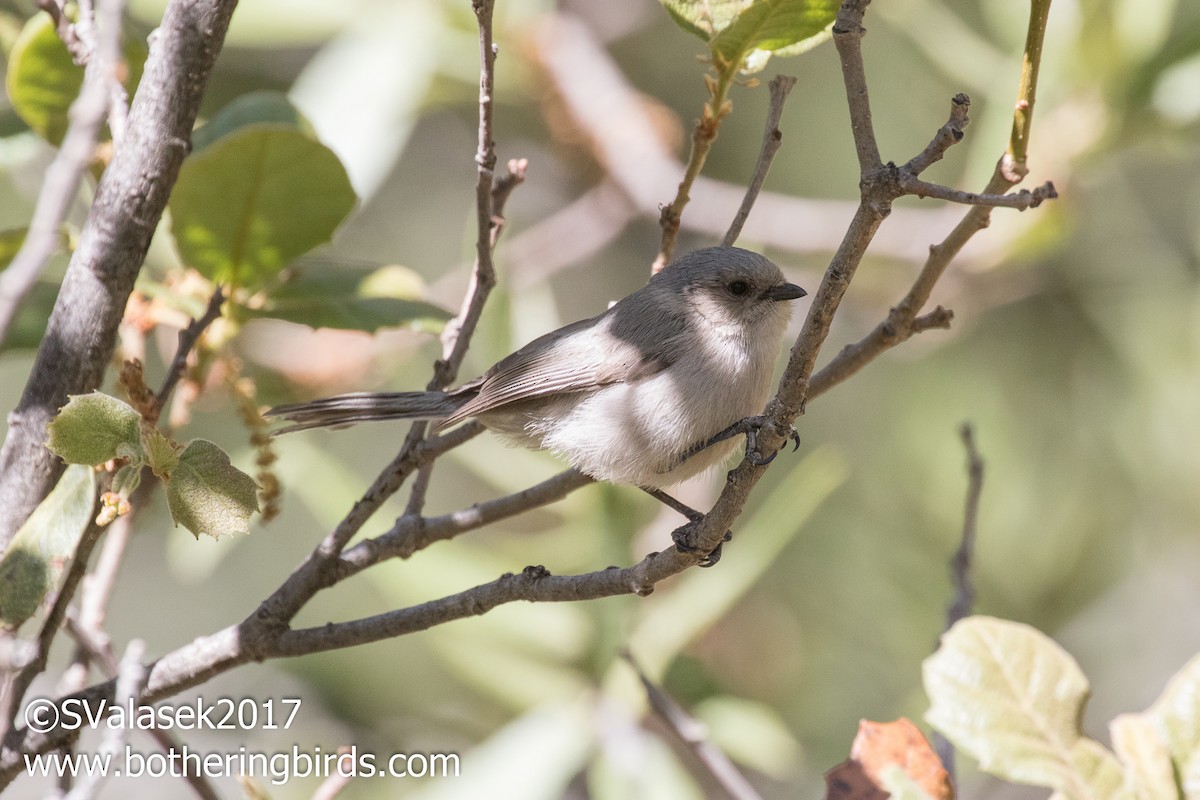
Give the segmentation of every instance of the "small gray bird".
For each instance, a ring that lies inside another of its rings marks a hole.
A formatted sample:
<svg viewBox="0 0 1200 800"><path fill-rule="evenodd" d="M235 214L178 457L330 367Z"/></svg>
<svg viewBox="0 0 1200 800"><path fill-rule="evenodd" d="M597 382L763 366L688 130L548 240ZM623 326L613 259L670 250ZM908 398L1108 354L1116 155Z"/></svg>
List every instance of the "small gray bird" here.
<svg viewBox="0 0 1200 800"><path fill-rule="evenodd" d="M597 316L573 323L538 338L498 362L480 377L450 391L349 394L273 408L268 414L294 423L277 433L387 419L435 419L439 430L473 417L514 445L553 452L590 477L654 490L677 483L725 461L737 443L734 437L703 449L697 447L742 419L762 412L769 395L774 364L791 312L789 301L805 296L803 288L787 282L778 267L764 256L740 248L712 247L683 255L651 278L647 284Z"/></svg>

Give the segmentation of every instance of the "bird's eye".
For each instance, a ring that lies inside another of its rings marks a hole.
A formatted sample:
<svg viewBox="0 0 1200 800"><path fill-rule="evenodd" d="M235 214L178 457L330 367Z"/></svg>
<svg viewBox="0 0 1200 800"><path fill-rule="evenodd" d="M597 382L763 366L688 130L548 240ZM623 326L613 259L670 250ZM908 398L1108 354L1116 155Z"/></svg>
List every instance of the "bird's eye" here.
<svg viewBox="0 0 1200 800"><path fill-rule="evenodd" d="M748 282L741 280L736 280L730 283L729 283L727 287L730 293L736 296L742 296L748 293L750 289Z"/></svg>

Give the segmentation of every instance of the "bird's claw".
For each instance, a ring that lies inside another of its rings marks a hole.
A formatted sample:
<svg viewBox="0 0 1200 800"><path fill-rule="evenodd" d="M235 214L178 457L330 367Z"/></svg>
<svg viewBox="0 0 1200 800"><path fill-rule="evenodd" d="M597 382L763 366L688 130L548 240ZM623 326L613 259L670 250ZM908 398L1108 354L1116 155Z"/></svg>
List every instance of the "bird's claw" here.
<svg viewBox="0 0 1200 800"><path fill-rule="evenodd" d="M758 417L756 418L747 418L747 427L745 434L747 439L746 452L746 459L756 466L764 466L771 463L778 456L779 450L774 451L769 455L764 455L759 451L757 437L760 430L771 422L767 418ZM798 451L800 444L800 436L794 425L789 425L785 438L793 442L793 452Z"/></svg>
<svg viewBox="0 0 1200 800"><path fill-rule="evenodd" d="M672 534L672 538L675 545L681 552L690 553L700 552L700 548L695 545L693 541L695 531L700 520L694 520L675 530ZM732 540L732 531L726 531L720 543L714 548L702 557L698 564L702 568L712 567L720 560L724 543Z"/></svg>

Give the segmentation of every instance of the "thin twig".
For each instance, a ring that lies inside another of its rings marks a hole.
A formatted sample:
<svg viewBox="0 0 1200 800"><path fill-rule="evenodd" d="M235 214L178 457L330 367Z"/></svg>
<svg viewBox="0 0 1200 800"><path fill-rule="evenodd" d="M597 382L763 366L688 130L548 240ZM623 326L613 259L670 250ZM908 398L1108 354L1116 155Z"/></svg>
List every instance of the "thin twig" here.
<svg viewBox="0 0 1200 800"><path fill-rule="evenodd" d="M686 711L678 702L650 679L628 652L623 656L637 674L645 690L651 707L656 715L685 747L689 750L711 779L719 785L729 797L735 800L763 800L761 796L722 750L715 746L710 739L705 725Z"/></svg>
<svg viewBox="0 0 1200 800"><path fill-rule="evenodd" d="M440 435L420 442L411 449L403 449L380 474L351 510L279 587L262 602L252 618L258 624L270 627L286 625L320 589L335 582L336 561L348 542L388 498L423 464L458 446L485 430L479 422L469 422Z"/></svg>
<svg viewBox="0 0 1200 800"><path fill-rule="evenodd" d="M90 58L90 48L84 58L87 62L80 94L72 103L68 113L70 122L57 155L48 168L24 242L9 266L0 273L0 344L4 340L24 298L33 287L51 257L62 245L62 226L77 195L84 175L92 162L102 126L110 106L110 83L117 82L117 69L120 56L122 0L108 0L100 6L105 18L100 28L103 35L97 46L97 58ZM71 41L82 43L54 0L46 0L41 5L54 17L60 34L69 47Z"/></svg>
<svg viewBox="0 0 1200 800"><path fill-rule="evenodd" d="M57 34L70 54L75 64L79 66L85 66L89 60L93 49L93 44L85 40L81 33L80 26L72 23L66 12L63 0L36 0L37 6L48 14L54 23ZM81 19L88 19L88 14L81 9Z"/></svg>
<svg viewBox="0 0 1200 800"><path fill-rule="evenodd" d="M493 133L494 92L495 88L494 69L497 50L492 33L493 0L471 0L478 24L480 63L479 116L477 144L475 159L477 169L476 194L476 256L469 287L459 314L447 324L442 333L443 356L435 366L434 378L427 387L431 390L443 389L453 383L487 298L496 281L492 252L493 202L494 171L496 162Z"/></svg>
<svg viewBox="0 0 1200 800"><path fill-rule="evenodd" d="M434 517L404 516L398 519L392 529L386 533L359 543L342 554L338 567L337 581L341 581L370 566L392 557L406 558L436 542L453 538L461 534L557 501L577 489L594 482L593 478L571 469L524 490L443 515Z"/></svg>
<svg viewBox="0 0 1200 800"><path fill-rule="evenodd" d="M572 14L561 11L546 17L532 32L533 54L574 130L583 135L589 153L603 170L606 182L582 197L585 209L575 203L514 235L508 245L508 262L514 266L514 277L525 283L525 270L535 273L537 279L595 253L634 218L660 219L663 187L675 184L686 167L674 154L643 97L629 82L592 30ZM857 203L839 200L804 198L763 190L741 236L770 248L790 252L827 254L835 250ZM924 258L928 242L957 218L945 208L898 207L875 238L872 252L882 257L919 262ZM680 228L702 234L706 238L722 236L745 196L746 186L698 175ZM602 188L603 205L590 197ZM602 225L602 231L588 230L592 225Z"/></svg>
<svg viewBox="0 0 1200 800"><path fill-rule="evenodd" d="M333 800L348 786L355 776L354 771L350 770L344 771L339 769L331 772L312 795L312 800ZM341 746L337 751L339 759L353 751L347 746Z"/></svg>
<svg viewBox="0 0 1200 800"><path fill-rule="evenodd" d="M428 390L444 389L455 379L488 296L495 283L495 272L492 257L493 227L497 224L493 212L494 167L496 160L493 141L494 67L497 50L492 37L493 0L472 0L478 24L480 61L479 127L475 160L477 165L476 200L477 233L475 262L470 283L459 314L448 323L442 334L443 357L435 363L433 376L427 385ZM337 559L348 542L383 503L399 489L411 474L442 452L481 432L484 428L479 423L468 423L432 440L424 438L428 423L420 421L412 425L398 454L346 516L322 541L275 592L261 603L253 619L266 626L286 626L316 592L333 582ZM510 162L509 168L515 185L523 174L524 162ZM419 495L413 506L419 508L421 504Z"/></svg>
<svg viewBox="0 0 1200 800"><path fill-rule="evenodd" d="M742 203L735 217L723 239L723 245L727 247L732 246L737 240L762 187L773 160L782 143L782 133L779 126L785 102L797 79L790 76L778 75L770 81L770 104L765 125L763 142L756 167Z"/></svg>
<svg viewBox="0 0 1200 800"><path fill-rule="evenodd" d="M966 495L963 527L960 544L951 563L955 594L953 602L948 606L946 630L967 616L973 607L975 595L971 572L973 563L974 546L977 536L979 507L984 475L984 463L978 451L970 423L964 423L959 431L967 456L968 489Z"/></svg>
<svg viewBox="0 0 1200 800"><path fill-rule="evenodd" d="M138 638L130 641L117 667L115 697L118 704L134 706L139 700L146 676L146 670L141 662L145 649L145 643ZM108 725L96 753L99 758L114 758L121 752L132 725ZM95 796L105 775L103 771L84 771L75 787L67 795L66 800L87 800Z"/></svg>
<svg viewBox="0 0 1200 800"><path fill-rule="evenodd" d="M1022 211L1031 208L1037 208L1044 200L1057 198L1057 192L1052 182L1047 182L1031 191L1023 189L1016 193L1000 194L980 194L963 191L923 181L905 173L901 173L900 185L906 193L922 198L931 197L961 204L1011 208Z"/></svg>
<svg viewBox="0 0 1200 800"><path fill-rule="evenodd" d="M925 263L907 294L878 326L860 341L845 348L811 380L809 395L815 397L848 378L884 351L931 327L944 327L938 323L917 327L918 314L928 301L935 286L951 262L974 235L989 225L992 207L979 205L970 207L953 229L939 244L930 247ZM1030 130L1032 109L1050 0L1034 0L1028 27L1021 81L1018 91L1014 124L1007 150L998 161L991 177L981 195L1002 195L1018 183L1028 171L1024 160ZM957 95L952 103L950 120L924 152L929 152L939 138L951 145L957 138L952 134L954 120L959 117L959 131L967 122L966 113L969 100L963 95ZM948 325L953 314L939 307L927 316ZM927 166L924 154L908 164L917 167ZM942 131L952 131L949 139L944 138Z"/></svg>
<svg viewBox="0 0 1200 800"><path fill-rule="evenodd" d="M970 98L964 93L958 93L952 98L950 117L923 151L904 165L903 172L919 175L933 164L942 159L949 148L963 139L969 119Z"/></svg>
<svg viewBox="0 0 1200 800"><path fill-rule="evenodd" d="M984 463L978 451L970 423L964 423L960 429L960 435L966 451L968 483L965 504L963 526L959 545L950 563L951 578L954 589L954 597L948 605L944 631L948 630L956 623L970 614L974 604L975 594L972 573L975 542L977 537L978 517L984 474ZM955 749L951 742L939 732L934 730L931 741L953 785L955 778Z"/></svg>
<svg viewBox="0 0 1200 800"><path fill-rule="evenodd" d="M870 0L845 0L836 17L832 30L834 42L839 54L845 88L850 110L851 128L861 173L866 174L878 169L882 162L875 136L864 65L861 55L861 41L866 32L861 23Z"/></svg>
<svg viewBox="0 0 1200 800"><path fill-rule="evenodd" d="M206 328L220 316L222 307L226 299L222 287L217 285L202 316L198 319L191 319L188 325L179 331L177 349L161 386L155 396L155 407L160 414L186 368L188 357Z"/></svg>
<svg viewBox="0 0 1200 800"><path fill-rule="evenodd" d="M1019 183L1028 172L1026 164L1028 144L1030 137L1043 46L1051 0L1031 0L1031 10L1023 56L1022 69L1009 144L1001 167L1005 177L1013 183Z"/></svg>
<svg viewBox="0 0 1200 800"><path fill-rule="evenodd" d="M494 269L488 262L492 277L490 282L481 278L479 262L475 267L472 280L462 306L452 341L443 332L444 358L435 364L434 374L426 388L430 391L444 389L455 377L491 288L495 282ZM490 215L487 228L487 252L490 260L505 226L504 208L512 191L525 180L528 163L526 159L513 159L508 162L506 173L491 184L491 201L487 211ZM430 462L421 466L414 481L404 513L404 517L417 517L422 512L434 465ZM428 425L423 422L413 423L404 446L409 450L423 439ZM480 125L490 124L490 117L484 115L481 108ZM480 205L476 212L482 214L486 210Z"/></svg>
<svg viewBox="0 0 1200 800"><path fill-rule="evenodd" d="M652 265L652 274L661 271L671 260L684 209L690 200L690 191L704 165L713 143L716 139L722 122L732 109L728 94L737 72L737 65L714 61L715 77L706 74L705 79L709 96L693 129L690 155L674 199L667 205L662 207L659 221L662 232L659 251Z"/></svg>
<svg viewBox="0 0 1200 800"><path fill-rule="evenodd" d="M97 664L110 678L119 676L120 666L107 639L94 630L88 630L81 620L68 613L65 623L65 629L80 650L86 653L88 660ZM220 800L219 796L202 772L198 772L185 762L180 775L189 785L195 794L202 800ZM164 753L180 752L180 742L169 730L153 725L146 731Z"/></svg>

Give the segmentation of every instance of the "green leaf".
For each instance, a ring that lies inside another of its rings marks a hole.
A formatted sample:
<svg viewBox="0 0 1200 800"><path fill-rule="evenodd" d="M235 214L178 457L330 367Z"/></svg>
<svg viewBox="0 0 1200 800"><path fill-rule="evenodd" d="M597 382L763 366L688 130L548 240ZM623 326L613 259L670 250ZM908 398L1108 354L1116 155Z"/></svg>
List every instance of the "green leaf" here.
<svg viewBox="0 0 1200 800"><path fill-rule="evenodd" d="M284 93L264 90L249 93L239 96L222 108L220 112L192 134L193 155L219 139L246 126L265 123L277 123L291 127L315 140L315 132L311 124L291 102Z"/></svg>
<svg viewBox="0 0 1200 800"><path fill-rule="evenodd" d="M185 161L170 200L173 232L182 261L214 281L255 288L272 279L283 266L314 247L328 241L339 224L351 211L357 199L343 167L334 152L290 125L271 123L247 125L217 140Z"/></svg>
<svg viewBox="0 0 1200 800"><path fill-rule="evenodd" d="M55 30L54 24L48 14L38 13L26 23L10 54L6 86L14 110L31 129L56 146L60 144L69 124L68 109L80 91L83 80L83 69L75 64ZM123 54L128 67L128 78L123 82L131 97L140 78L146 55L146 48L139 42L127 38L123 46Z"/></svg>
<svg viewBox="0 0 1200 800"><path fill-rule="evenodd" d="M67 561L71 558L79 539L91 520L95 501L95 483L92 468L75 464L68 468L53 490L34 511L16 534L0 562L0 624L10 631L14 630L35 613L51 587L55 585Z"/></svg>
<svg viewBox="0 0 1200 800"><path fill-rule="evenodd" d="M198 538L202 533L217 538L225 534L248 533L248 521L251 514L258 511L257 486L250 476L232 466L227 454L214 443L201 439L191 441L179 456L179 462L166 484L167 498L170 511L175 522L182 525Z"/></svg>
<svg viewBox="0 0 1200 800"><path fill-rule="evenodd" d="M140 430L141 434L140 441L145 463L157 477L166 481L179 463L179 447L159 431L148 423L142 422Z"/></svg>
<svg viewBox="0 0 1200 800"><path fill-rule="evenodd" d="M425 284L414 272L398 266L388 266L368 271L363 268L327 265L296 268L296 277L272 292L262 309L244 309L245 316L282 319L316 328L334 328L372 332L381 328L402 326L421 331L439 332L453 315L446 310L420 299Z"/></svg>
<svg viewBox="0 0 1200 800"><path fill-rule="evenodd" d="M726 28L745 8L754 4L754 0L660 0L669 14L680 27L708 42L717 34Z"/></svg>
<svg viewBox="0 0 1200 800"><path fill-rule="evenodd" d="M141 440L138 411L122 401L98 392L88 394L71 396L69 402L48 425L49 436L46 446L67 463L95 466L120 456L139 458L141 451Z"/></svg>
<svg viewBox="0 0 1200 800"><path fill-rule="evenodd" d="M924 662L924 684L932 704L925 718L958 748L977 760L982 770L1014 782L1054 788L1071 800L1105 800L1125 796L1122 770L1113 754L1080 732L1079 722L1090 687L1075 661L1052 640L1029 626L986 617L972 617L955 624L943 637L938 651Z"/></svg>
<svg viewBox="0 0 1200 800"><path fill-rule="evenodd" d="M834 0L758 0L745 7L733 20L710 41L710 47L716 59L756 71L764 68L766 59L753 53L760 51L788 55L804 52L830 37L830 29L840 4Z"/></svg>

